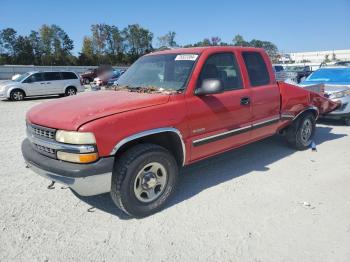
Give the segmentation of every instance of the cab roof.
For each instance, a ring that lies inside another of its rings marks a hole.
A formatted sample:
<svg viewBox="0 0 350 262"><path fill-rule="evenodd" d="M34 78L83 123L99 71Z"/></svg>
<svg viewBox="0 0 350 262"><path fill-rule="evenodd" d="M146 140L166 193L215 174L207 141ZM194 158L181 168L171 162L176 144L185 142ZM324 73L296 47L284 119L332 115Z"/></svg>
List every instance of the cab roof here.
<svg viewBox="0 0 350 262"><path fill-rule="evenodd" d="M179 48L175 48L167 50L157 51L147 54L150 55L169 54L187 53L191 53L200 54L206 51L210 50L219 51L217 52L224 51L240 50L243 51L256 51L260 52L264 50L265 49L259 48L250 47L232 46L208 46L204 47L199 47Z"/></svg>

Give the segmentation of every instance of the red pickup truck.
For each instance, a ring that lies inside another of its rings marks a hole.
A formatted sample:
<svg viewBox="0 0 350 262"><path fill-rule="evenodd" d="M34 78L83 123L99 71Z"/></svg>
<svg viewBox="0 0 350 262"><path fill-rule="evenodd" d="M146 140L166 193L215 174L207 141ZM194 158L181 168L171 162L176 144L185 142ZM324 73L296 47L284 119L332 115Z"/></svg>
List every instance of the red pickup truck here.
<svg viewBox="0 0 350 262"><path fill-rule="evenodd" d="M312 142L317 117L321 114L334 110L338 105L321 95L292 85L276 82L270 61L263 49L236 47L204 47L200 48L178 49L152 53L138 59L120 78L115 90L93 92L43 103L31 109L26 115L27 137L22 144L22 152L28 167L37 173L51 180L67 185L80 195L87 196L110 192L114 203L125 212L135 217L147 216L161 209L175 190L180 167L279 133L284 134L291 145L300 150L308 148Z"/></svg>

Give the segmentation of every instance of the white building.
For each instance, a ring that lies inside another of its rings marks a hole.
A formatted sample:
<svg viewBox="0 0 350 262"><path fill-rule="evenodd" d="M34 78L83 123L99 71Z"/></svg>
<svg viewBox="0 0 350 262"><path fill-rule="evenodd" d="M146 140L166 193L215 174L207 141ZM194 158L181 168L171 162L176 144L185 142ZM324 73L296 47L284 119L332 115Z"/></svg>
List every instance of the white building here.
<svg viewBox="0 0 350 262"><path fill-rule="evenodd" d="M283 56L283 62L286 62L286 60L289 60L289 62L293 61L295 63L302 63L308 61L306 62L313 63L320 63L324 61L327 55L328 59L332 61L336 60L343 61L350 61L350 49L347 50L336 50L324 51L302 52L298 52L286 54Z"/></svg>

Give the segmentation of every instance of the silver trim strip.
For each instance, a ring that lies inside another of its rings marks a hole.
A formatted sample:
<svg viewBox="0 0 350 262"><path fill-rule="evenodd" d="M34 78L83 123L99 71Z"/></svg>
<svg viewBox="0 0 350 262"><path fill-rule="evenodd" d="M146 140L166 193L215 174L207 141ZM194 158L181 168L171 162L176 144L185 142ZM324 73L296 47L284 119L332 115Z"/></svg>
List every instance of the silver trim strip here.
<svg viewBox="0 0 350 262"><path fill-rule="evenodd" d="M51 141L40 139L36 137L32 134L27 131L27 136L31 143L33 143L41 146L50 148L56 150L63 151L71 153L87 153L94 152L96 151L95 146L91 145L77 145L65 144L53 141Z"/></svg>
<svg viewBox="0 0 350 262"><path fill-rule="evenodd" d="M110 154L111 155L115 155L120 148L125 144L136 139L147 136L159 133L169 132L176 133L179 137L181 142L183 154L183 158L182 165L186 164L185 163L186 155L186 150L184 142L181 133L178 129L171 127L162 127L164 128L159 128L145 131L132 135L123 139L116 144Z"/></svg>
<svg viewBox="0 0 350 262"><path fill-rule="evenodd" d="M280 119L280 116L276 117L274 117L268 120L266 120L253 124L243 127L235 129L217 134L199 139L193 141L192 143L194 144L202 142L208 140L218 137L227 135L229 134L238 132L243 130L250 129L254 127L257 127L264 124L275 121Z"/></svg>
<svg viewBox="0 0 350 262"><path fill-rule="evenodd" d="M275 121L280 119L280 116L272 118L271 119L260 122L253 124L252 123L252 127L254 127L265 124L271 122Z"/></svg>
<svg viewBox="0 0 350 262"><path fill-rule="evenodd" d="M251 127L251 125L243 127L228 131L214 135L206 137L196 140L193 141L193 143L197 143L205 141L211 139L221 136L227 135L228 134L233 133L247 129L250 129Z"/></svg>

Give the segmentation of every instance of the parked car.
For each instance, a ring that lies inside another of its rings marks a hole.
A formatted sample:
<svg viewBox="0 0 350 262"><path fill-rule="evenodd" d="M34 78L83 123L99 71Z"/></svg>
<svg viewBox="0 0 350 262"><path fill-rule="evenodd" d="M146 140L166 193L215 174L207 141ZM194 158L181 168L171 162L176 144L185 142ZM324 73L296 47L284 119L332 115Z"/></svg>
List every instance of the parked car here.
<svg viewBox="0 0 350 262"><path fill-rule="evenodd" d="M115 90L88 93L63 101L53 101L35 106L27 114L27 137L22 144L22 153L29 168L50 180L65 184L81 195L86 196L110 192L114 203L127 214L137 217L144 217L160 210L175 191L179 175L179 168L234 148L260 140L278 133L285 134L288 142L296 149L303 150L311 145L315 131L315 123L318 116L335 109L338 104L316 93L308 91L299 87L281 82L276 83L274 73L268 56L263 49L242 47L204 47L176 49L151 53L138 59L117 81L119 87Z"/></svg>
<svg viewBox="0 0 350 262"><path fill-rule="evenodd" d="M339 61L334 64L337 66L343 66L350 67L350 61Z"/></svg>
<svg viewBox="0 0 350 262"><path fill-rule="evenodd" d="M12 76L11 79L12 80L14 80L21 76L21 74L16 74Z"/></svg>
<svg viewBox="0 0 350 262"><path fill-rule="evenodd" d="M299 83L307 78L312 72L312 70L310 66L289 66L284 68L287 74L287 78L289 78L293 80L294 82Z"/></svg>
<svg viewBox="0 0 350 262"><path fill-rule="evenodd" d="M14 80L7 81L0 84L0 98L6 98L14 101L18 101L22 100L26 97L34 96L53 95L65 95L67 96L74 95L78 92L83 92L84 88L81 84L79 77L76 73L69 71L52 71L48 72L42 71L35 71L26 73L20 76Z"/></svg>
<svg viewBox="0 0 350 262"><path fill-rule="evenodd" d="M108 85L108 82L113 79L113 83L119 78L121 74L119 70L112 70L114 71L110 71L106 72L98 77L95 78L93 82L95 85L100 86L104 86Z"/></svg>
<svg viewBox="0 0 350 262"><path fill-rule="evenodd" d="M324 84L324 89L325 95L333 101L340 101L341 105L338 109L324 116L325 118L342 119L346 125L350 125L350 67L336 67L330 68L322 68L317 70L313 73L299 84L304 87L319 84Z"/></svg>
<svg viewBox="0 0 350 262"><path fill-rule="evenodd" d="M115 70L113 75L107 82L106 86L109 87L113 86L114 84L125 71L126 70Z"/></svg>
<svg viewBox="0 0 350 262"><path fill-rule="evenodd" d="M283 81L287 80L287 73L285 72L285 68L281 65L273 65L273 69L275 73L275 77L277 81Z"/></svg>
<svg viewBox="0 0 350 262"><path fill-rule="evenodd" d="M90 84L90 82L93 82L95 78L102 74L106 73L104 72L109 72L113 71L113 70L112 66L108 65L102 65L97 68L88 70L87 72L80 74L80 76L84 84Z"/></svg>

